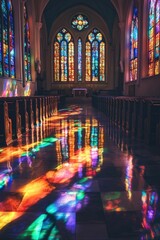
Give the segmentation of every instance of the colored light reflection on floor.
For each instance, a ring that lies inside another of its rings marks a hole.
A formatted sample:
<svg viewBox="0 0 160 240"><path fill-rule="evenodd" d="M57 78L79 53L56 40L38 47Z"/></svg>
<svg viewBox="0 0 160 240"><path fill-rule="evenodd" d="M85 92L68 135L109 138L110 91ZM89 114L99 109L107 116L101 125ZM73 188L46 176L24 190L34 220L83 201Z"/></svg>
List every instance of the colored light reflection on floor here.
<svg viewBox="0 0 160 240"><path fill-rule="evenodd" d="M50 232L50 236L55 238L56 239L61 239L61 235L60 234L62 229L60 228L60 224L63 223L63 227L65 224L65 228L63 230L63 234L67 233L68 235L68 232L73 233L75 229L75 215L74 213L76 209L77 211L89 203L89 199L85 196L85 190L90 186L91 182L91 178L83 178L78 182L73 184L73 185L68 192L62 192L57 200L46 208L46 214L43 214L36 219L21 236L22 238L28 236L26 237L30 236L32 240L33 239L45 239L48 235ZM38 233L38 238L36 237L37 235ZM44 220L45 217L45 222Z"/></svg>
<svg viewBox="0 0 160 240"><path fill-rule="evenodd" d="M157 239L156 236L160 234L160 227L159 223L154 223L155 218L156 216L157 208L158 196L157 192L150 190L146 191L142 191L142 217L143 215L142 224L143 228L147 231L146 232L145 236L142 237L142 240L145 239Z"/></svg>
<svg viewBox="0 0 160 240"><path fill-rule="evenodd" d="M22 237L31 237L31 239L43 239L44 235L53 239L60 239L60 230L63 225L67 232L73 232L75 228L75 214L71 210L77 211L86 205L89 201L85 194L86 189L92 184L92 179L101 168L103 161L104 135L103 127L100 127L98 121L93 118L88 118L84 120L78 119L73 120L70 116L76 116L80 113L82 109L75 106L68 111L66 109L61 112L62 116L58 118L54 117L46 121L45 125L46 129L52 129L54 136L41 139L38 134L37 138L39 141L32 142L25 145L20 145L16 147L12 146L7 148L1 152L1 163L9 162L12 166L12 172L17 171L17 164L19 171L23 166L23 161L27 162L27 166L31 169L34 169L34 163L37 156L40 156L41 152L46 149L52 149L55 145L56 157L53 161L57 161L57 167L45 172L45 174L38 177L25 183L15 191L19 194L15 197L8 195L8 197L1 202L1 209L5 209L1 213L0 230L15 220L20 218L28 211L35 207L37 203L44 199L55 190L60 189L58 187L69 186L68 191L60 195L57 200L47 206L45 212L43 213L27 227L23 234L20 232L16 233ZM7 178L2 179L2 188L7 187L9 182ZM31 139L35 139L34 132L31 136ZM73 180L75 176L78 176L78 181ZM52 156L50 156L50 161L52 160ZM64 212L60 212L62 208ZM43 161L46 161L44 156ZM13 182L15 181L13 175ZM40 129L42 126L38 126Z"/></svg>

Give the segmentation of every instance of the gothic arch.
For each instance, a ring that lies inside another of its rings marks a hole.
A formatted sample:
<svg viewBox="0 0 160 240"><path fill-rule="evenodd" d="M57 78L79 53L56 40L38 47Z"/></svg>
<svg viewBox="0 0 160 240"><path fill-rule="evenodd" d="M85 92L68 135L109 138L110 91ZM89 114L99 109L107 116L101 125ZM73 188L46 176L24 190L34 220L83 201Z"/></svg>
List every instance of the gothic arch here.
<svg viewBox="0 0 160 240"><path fill-rule="evenodd" d="M63 27L69 30L72 35L73 37L74 35L75 44L79 44L78 43L79 36L85 40L90 32L94 27L97 27L103 35L105 39L106 45L106 59L112 58L114 56L110 56L110 52L111 52L110 48L111 42L111 38L109 30L104 20L94 11L87 7L85 7L81 5L67 10L60 15L52 25L51 30L49 36L49 42L48 42L50 47L48 49L50 56L51 57L46 60L51 62L47 64L50 65L50 71L51 75L46 77L48 78L46 79L53 79L52 67L53 65L52 55L53 49L53 39L54 39L57 32ZM88 17L89 21L89 26L85 31L79 32L72 28L70 24L72 17L77 13L82 13ZM109 67L109 62L111 61L107 61L106 67L107 73L106 79L110 79L108 71ZM108 87L110 83L108 81ZM84 57L84 53L82 53L83 55ZM105 83L103 84L106 84L106 80ZM77 54L77 52L74 53Z"/></svg>

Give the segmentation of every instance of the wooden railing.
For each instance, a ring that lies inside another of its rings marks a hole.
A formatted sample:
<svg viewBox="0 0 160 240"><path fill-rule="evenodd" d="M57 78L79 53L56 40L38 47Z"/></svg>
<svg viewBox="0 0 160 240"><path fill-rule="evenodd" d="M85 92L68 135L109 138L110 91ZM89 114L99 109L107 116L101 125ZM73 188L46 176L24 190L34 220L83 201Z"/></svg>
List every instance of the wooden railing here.
<svg viewBox="0 0 160 240"><path fill-rule="evenodd" d="M148 97L138 97L116 96L104 96L92 95L92 105L107 115L110 120L117 126L121 128L124 132L128 133L137 138L144 140L146 144L160 146L160 98Z"/></svg>
<svg viewBox="0 0 160 240"><path fill-rule="evenodd" d="M51 117L53 115L57 114L58 108L62 107L64 105L65 101L64 96L34 96L30 97L0 97L0 146L8 145L15 139L16 139L20 138L22 134L33 128L47 118Z"/></svg>

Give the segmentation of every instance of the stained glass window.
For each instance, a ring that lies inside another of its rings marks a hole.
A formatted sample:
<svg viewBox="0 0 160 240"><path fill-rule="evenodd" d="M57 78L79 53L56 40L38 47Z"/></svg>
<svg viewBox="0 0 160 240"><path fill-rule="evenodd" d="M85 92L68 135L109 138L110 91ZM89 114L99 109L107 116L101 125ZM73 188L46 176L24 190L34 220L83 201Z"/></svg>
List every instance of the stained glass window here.
<svg viewBox="0 0 160 240"><path fill-rule="evenodd" d="M13 78L15 78L15 50L14 31L14 20L13 13L12 4L11 0L1 0L0 3L1 4L0 9L0 55L0 76L5 76Z"/></svg>
<svg viewBox="0 0 160 240"><path fill-rule="evenodd" d="M134 7L133 10L131 26L130 31L130 81L137 80L137 74L138 62L137 64L138 58L138 11L137 7Z"/></svg>
<svg viewBox="0 0 160 240"><path fill-rule="evenodd" d="M82 81L82 41L80 37L78 40L78 81Z"/></svg>
<svg viewBox="0 0 160 240"><path fill-rule="evenodd" d="M92 29L94 30L88 35L86 43L86 49L85 53L86 59L86 65L85 80L87 81L91 81L95 82L99 81L101 82L105 81L105 49L106 47L104 39L102 33L100 33L100 31L96 29Z"/></svg>
<svg viewBox="0 0 160 240"><path fill-rule="evenodd" d="M30 81L31 81L31 53L30 36L30 31L28 19L28 15L26 5L24 5L24 76L25 82Z"/></svg>
<svg viewBox="0 0 160 240"><path fill-rule="evenodd" d="M3 72L2 68L3 70L2 57L2 53L3 55L2 50L2 38L3 40L2 35L2 17L0 17L0 76L2 76ZM1 15L2 10L2 5L1 3L0 14L1 16L2 14Z"/></svg>
<svg viewBox="0 0 160 240"><path fill-rule="evenodd" d="M79 14L75 16L72 20L72 27L78 30L78 31L82 31L84 29L88 28L89 24L87 17L81 14Z"/></svg>
<svg viewBox="0 0 160 240"><path fill-rule="evenodd" d="M59 32L58 32L55 38L54 43L53 51L54 61L53 65L54 71L54 80L57 81L65 82L68 81L74 81L74 43L71 34L64 28Z"/></svg>
<svg viewBox="0 0 160 240"><path fill-rule="evenodd" d="M149 6L148 12L149 10L148 21L148 54L149 64L148 75L151 76L156 75L160 73L160 0L149 0L148 3L148 8Z"/></svg>
<svg viewBox="0 0 160 240"><path fill-rule="evenodd" d="M15 76L15 54L14 47L15 49L14 28L14 20L13 16L12 7L11 1L8 1L9 15L9 48L10 64L10 74L11 78L14 78Z"/></svg>
<svg viewBox="0 0 160 240"><path fill-rule="evenodd" d="M159 74L160 72L160 0L158 0L156 6L156 20L155 35L156 33L155 40L155 74Z"/></svg>

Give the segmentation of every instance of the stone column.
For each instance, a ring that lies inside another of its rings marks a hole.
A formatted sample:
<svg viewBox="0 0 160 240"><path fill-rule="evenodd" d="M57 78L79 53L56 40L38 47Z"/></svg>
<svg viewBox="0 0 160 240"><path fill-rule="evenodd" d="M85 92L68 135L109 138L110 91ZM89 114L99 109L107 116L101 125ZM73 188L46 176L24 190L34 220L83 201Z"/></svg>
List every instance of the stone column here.
<svg viewBox="0 0 160 240"><path fill-rule="evenodd" d="M119 22L120 32L120 68L121 72L124 72L124 61L125 47L125 22L121 22L123 21Z"/></svg>
<svg viewBox="0 0 160 240"><path fill-rule="evenodd" d="M35 30L34 34L35 40L35 61L40 61L40 29L41 31L42 23L40 22L35 22L35 26L34 30Z"/></svg>
<svg viewBox="0 0 160 240"><path fill-rule="evenodd" d="M21 0L20 5L20 11L21 15L20 13L21 21L20 20L21 24L21 50L22 48L21 53L22 53L21 57L22 61L21 62L22 68L22 72L23 86L25 86L25 82L24 71L24 7L26 0Z"/></svg>

